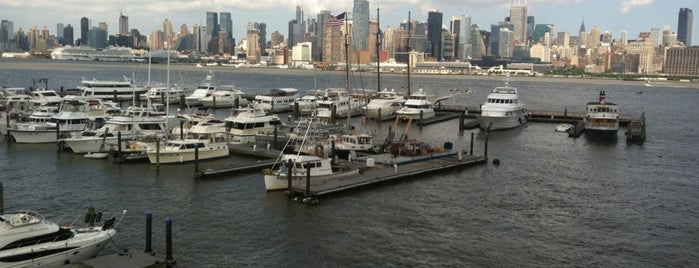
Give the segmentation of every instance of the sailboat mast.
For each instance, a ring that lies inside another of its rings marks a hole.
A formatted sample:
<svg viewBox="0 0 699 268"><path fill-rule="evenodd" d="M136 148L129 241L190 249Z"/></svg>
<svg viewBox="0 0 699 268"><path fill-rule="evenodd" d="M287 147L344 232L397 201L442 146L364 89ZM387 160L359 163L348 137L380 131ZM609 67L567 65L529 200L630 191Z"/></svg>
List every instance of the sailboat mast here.
<svg viewBox="0 0 699 268"><path fill-rule="evenodd" d="M381 52L380 43L381 45L380 36L380 20L379 9L377 6L377 23L376 44L376 52L377 80L377 92L381 92L381 82L380 75L381 71L380 66L380 50Z"/></svg>
<svg viewBox="0 0 699 268"><path fill-rule="evenodd" d="M412 26L411 17L411 13L409 10L408 23L408 59L407 64L408 84L408 88L407 95L410 96L411 92L411 73L410 69L411 63L411 54L412 46L411 48L412 38Z"/></svg>
<svg viewBox="0 0 699 268"><path fill-rule="evenodd" d="M348 97L351 96L350 91L350 76L349 72L350 66L349 42L349 36L347 28L347 24L345 21L345 46L346 74L345 80L346 86L346 91L348 95ZM350 125L350 109L351 103L348 99L347 120L347 127L351 126Z"/></svg>

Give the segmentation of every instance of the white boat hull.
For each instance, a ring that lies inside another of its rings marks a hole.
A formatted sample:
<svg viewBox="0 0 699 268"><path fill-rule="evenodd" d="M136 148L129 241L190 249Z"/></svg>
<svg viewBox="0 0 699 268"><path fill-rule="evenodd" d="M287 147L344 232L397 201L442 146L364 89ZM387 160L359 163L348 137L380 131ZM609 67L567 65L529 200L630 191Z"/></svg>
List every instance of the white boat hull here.
<svg viewBox="0 0 699 268"><path fill-rule="evenodd" d="M490 130L502 130L515 128L523 125L527 123L527 118L523 114L519 116L477 116L478 121L480 125L481 129L487 129L490 124Z"/></svg>
<svg viewBox="0 0 699 268"><path fill-rule="evenodd" d="M424 109L424 110L408 108L404 108L398 111L397 110L397 114L403 116L410 116L414 120L426 119L434 117L436 115L433 109ZM422 112L422 117L421 114L421 110Z"/></svg>
<svg viewBox="0 0 699 268"><path fill-rule="evenodd" d="M216 99L215 104L214 106L214 100L206 98L208 99L200 99L199 102L202 106L206 107L225 108L234 107L235 105L235 100L233 99ZM238 106L245 106L248 104L248 100L243 98L240 98L238 102Z"/></svg>
<svg viewBox="0 0 699 268"><path fill-rule="evenodd" d="M55 130L38 131L34 130L27 131L23 130L11 130L10 134L12 135L17 143L53 143L57 142L57 135ZM65 137L70 136L72 133L61 131L60 136Z"/></svg>
<svg viewBox="0 0 699 268"><path fill-rule="evenodd" d="M397 111L401 108L399 107L392 107L388 106L390 107L372 108L367 108L364 110L365 114L366 117L370 119L379 119L383 120L385 119L389 119L396 116Z"/></svg>
<svg viewBox="0 0 699 268"><path fill-rule="evenodd" d="M75 153L80 153L78 154L104 151L108 151L112 147L116 146L118 142L118 137L108 137L104 139L100 137L96 137L94 138L70 139L64 139L62 140L65 144L68 147ZM122 136L122 140L130 139L130 136Z"/></svg>
<svg viewBox="0 0 699 268"><path fill-rule="evenodd" d="M160 151L158 157L158 153L152 150L147 153L150 163L154 164L159 163L163 164L172 163L180 163L187 162L195 160L195 152L192 148L192 150L164 151ZM218 145L213 148L200 148L198 154L198 159L200 160L211 159L220 157L224 157L229 155L229 150L227 145Z"/></svg>
<svg viewBox="0 0 699 268"><path fill-rule="evenodd" d="M34 254L41 255L40 251L50 251L55 250L60 252L28 260L14 262L6 261L0 261L0 267L12 268L27 267L59 267L68 264L76 264L88 259L96 257L116 234L116 230L111 229L96 235L92 232L83 233L79 233L72 237L67 245L65 240L58 243L47 243L40 248L29 246L15 249L0 251L0 260L24 254ZM71 248L70 250L60 251L60 249Z"/></svg>
<svg viewBox="0 0 699 268"><path fill-rule="evenodd" d="M267 191L281 190L287 189L288 183L287 174L284 174L284 172L278 172L278 174L265 174L264 179L265 183L265 187ZM321 184L324 180L336 178L343 177L358 175L360 171L357 169L353 169L334 173L331 175L311 176L311 184L318 185L316 184ZM305 175L297 176L292 175L292 186L300 186L305 185L307 179Z"/></svg>

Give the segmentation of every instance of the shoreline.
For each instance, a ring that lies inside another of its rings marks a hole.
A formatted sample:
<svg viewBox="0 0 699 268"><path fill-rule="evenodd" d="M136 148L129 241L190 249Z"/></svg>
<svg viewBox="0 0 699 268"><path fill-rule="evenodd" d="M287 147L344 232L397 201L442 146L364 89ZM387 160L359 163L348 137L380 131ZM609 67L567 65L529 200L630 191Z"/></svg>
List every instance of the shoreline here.
<svg viewBox="0 0 699 268"><path fill-rule="evenodd" d="M52 71L69 69L73 71L93 71L97 68L116 69L130 68L136 71L148 71L149 63L119 62L64 61L60 60L24 60L0 60L0 70L8 69L17 70L41 70ZM241 68L221 66L211 66L197 67L192 64L184 64L179 63L170 65L171 71L180 71L225 72L280 74L305 75L320 73L337 73L343 71L335 71L315 69L287 69L263 67L247 67ZM575 77L531 76L512 76L513 81L531 81L551 83L590 83L602 85L627 85L635 83L640 87L647 87L644 81L632 80L609 79L593 77ZM411 74L413 80L426 77L445 79L484 80L502 80L505 75L479 75L475 74L455 75L427 74ZM650 87L687 88L699 89L699 82L669 80L652 82ZM151 70L167 70L167 64L151 64ZM405 73L382 73L381 76L405 76ZM365 74L376 75L376 72L365 72Z"/></svg>

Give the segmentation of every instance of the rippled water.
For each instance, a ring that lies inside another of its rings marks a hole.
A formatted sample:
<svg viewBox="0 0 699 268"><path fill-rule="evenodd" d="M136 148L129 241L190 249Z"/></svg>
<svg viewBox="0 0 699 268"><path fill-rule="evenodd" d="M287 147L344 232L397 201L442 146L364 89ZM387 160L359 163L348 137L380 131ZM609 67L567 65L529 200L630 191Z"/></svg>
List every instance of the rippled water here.
<svg viewBox="0 0 699 268"><path fill-rule="evenodd" d="M0 144L0 163L6 210L33 209L52 219L84 214L86 207L95 206L99 211L129 211L107 253L127 247L138 250L145 248L145 212L154 212L154 249L160 257L165 255L164 223L167 217L173 219L174 255L180 267L284 266L291 267L314 266L397 267L416 266L468 267L573 266L694 266L699 258L699 197L697 112L693 112L699 92L696 88L643 87L637 82L516 78L511 84L519 88L523 100L529 109L583 111L585 102L595 100L600 89L606 89L608 100L619 104L623 114L638 116L643 112L647 113L648 139L644 145L626 145L622 128L618 143L597 143L554 132L555 124L531 123L520 129L489 134L488 156L501 160L501 166L487 164L358 189L321 198L321 206L311 207L292 202L281 192L265 193L261 172L248 172L198 180L193 179L194 164L156 166L145 163L119 164L58 151L55 145ZM78 87L81 78L118 79L124 74L146 83L147 65L4 60L0 62L0 85L31 87L30 78L49 78L49 87ZM306 71L230 69L214 68L217 83L234 84L249 93L264 92L273 87L292 86L304 91L310 88L343 87L343 73ZM501 84L500 78L413 76L412 89L421 87L438 94L445 94L449 88L469 87L476 92L445 103L479 105L492 88ZM450 140L458 148L468 148L472 131L476 138L475 154L483 154L484 134L476 129L459 134L455 120L410 130L412 136L438 145ZM187 66L172 66L171 81L193 87L204 78L205 70ZM202 162L201 167L218 167L256 161L239 155L224 159ZM353 87L376 87L376 74L352 74ZM382 76L382 86L398 89L408 87L404 75ZM367 126L383 139L390 122ZM154 66L152 80L164 82L164 65ZM227 110L218 110L216 115L227 116Z"/></svg>

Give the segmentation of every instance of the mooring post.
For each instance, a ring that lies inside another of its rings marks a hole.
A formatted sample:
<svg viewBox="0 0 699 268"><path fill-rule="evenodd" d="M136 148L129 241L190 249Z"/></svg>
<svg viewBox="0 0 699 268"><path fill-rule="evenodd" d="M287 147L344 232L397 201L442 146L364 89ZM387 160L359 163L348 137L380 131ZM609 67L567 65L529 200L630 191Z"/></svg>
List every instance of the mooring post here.
<svg viewBox="0 0 699 268"><path fill-rule="evenodd" d="M295 118L299 116L300 112L299 104L300 103L296 102L295 101L294 106L293 114Z"/></svg>
<svg viewBox="0 0 699 268"><path fill-rule="evenodd" d="M460 132L464 130L464 117L465 117L463 112L462 111L459 115L459 130Z"/></svg>
<svg viewBox="0 0 699 268"><path fill-rule="evenodd" d="M197 144L195 144L195 157L194 159L195 163L194 168L194 172L195 174L199 172L199 145Z"/></svg>
<svg viewBox="0 0 699 268"><path fill-rule="evenodd" d="M418 125L421 129L422 128L423 122L423 110L420 110L419 116L419 120Z"/></svg>
<svg viewBox="0 0 699 268"><path fill-rule="evenodd" d="M381 122L382 117L381 119L382 112L381 109L382 108L378 108L378 113L376 118L378 122Z"/></svg>
<svg viewBox="0 0 699 268"><path fill-rule="evenodd" d="M118 155L122 156L122 138L121 131L118 131L117 136L117 149ZM106 136L106 132L104 135Z"/></svg>
<svg viewBox="0 0 699 268"><path fill-rule="evenodd" d="M185 104L186 106L185 95L183 94L181 95L180 96L180 109L183 110L186 108Z"/></svg>
<svg viewBox="0 0 699 268"><path fill-rule="evenodd" d="M4 188L2 182L0 182L0 213L4 213Z"/></svg>
<svg viewBox="0 0 699 268"><path fill-rule="evenodd" d="M183 133L184 121L180 121L180 139L183 140L184 140Z"/></svg>
<svg viewBox="0 0 699 268"><path fill-rule="evenodd" d="M117 94L117 90L114 90L113 93L113 100L114 102L118 102Z"/></svg>
<svg viewBox="0 0 699 268"><path fill-rule="evenodd" d="M60 147L60 122L56 122L56 136L57 148L58 150L62 149Z"/></svg>
<svg viewBox="0 0 699 268"><path fill-rule="evenodd" d="M287 180L288 184L287 187L288 195L291 196L293 195L292 186L292 170L293 164L292 159L288 159L288 162L286 163L288 172L287 176Z"/></svg>
<svg viewBox="0 0 699 268"><path fill-rule="evenodd" d="M492 125L492 122L491 122L486 129L485 134L484 151L484 156L487 160L488 152L488 141L489 131Z"/></svg>
<svg viewBox="0 0 699 268"><path fill-rule="evenodd" d="M564 111L564 118L567 118L567 108L565 108Z"/></svg>
<svg viewBox="0 0 699 268"><path fill-rule="evenodd" d="M158 137L156 143L156 172L159 172L160 162L160 139L162 138Z"/></svg>
<svg viewBox="0 0 699 268"><path fill-rule="evenodd" d="M273 147L276 151L277 147L277 135L278 137L277 129L278 125L275 125L274 128L273 146Z"/></svg>
<svg viewBox="0 0 699 268"><path fill-rule="evenodd" d="M7 136L6 134L5 138L7 141L7 143L10 143L11 139L10 138L11 127L10 126L10 113L8 108L8 112L5 115L7 130Z"/></svg>
<svg viewBox="0 0 699 268"><path fill-rule="evenodd" d="M145 248L144 252L148 254L153 255L154 253L152 249L152 214L151 212L147 212L145 216L146 216L146 227Z"/></svg>
<svg viewBox="0 0 699 268"><path fill-rule="evenodd" d="M173 266L175 262L172 255L172 221L173 220L168 217L166 220L166 259L167 267L169 268L173 267Z"/></svg>
<svg viewBox="0 0 699 268"><path fill-rule="evenodd" d="M474 132L471 132L470 146L470 150L469 154L472 155L473 155L474 139Z"/></svg>
<svg viewBox="0 0 699 268"><path fill-rule="evenodd" d="M311 177L310 172L311 174L311 169L310 165L307 165L306 170L306 188L305 195L306 197L310 196L310 183Z"/></svg>

